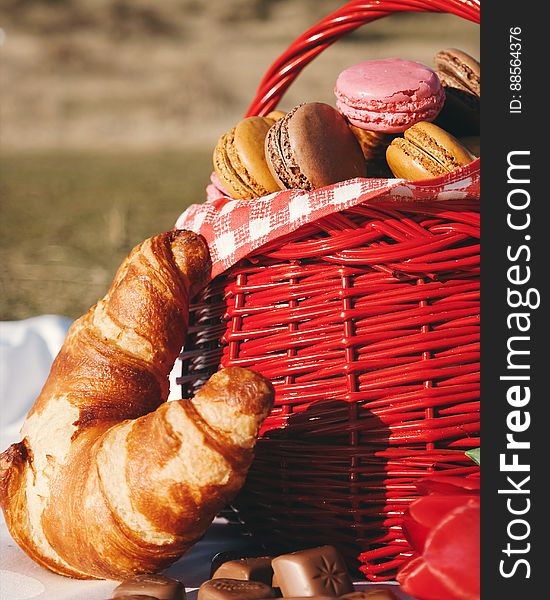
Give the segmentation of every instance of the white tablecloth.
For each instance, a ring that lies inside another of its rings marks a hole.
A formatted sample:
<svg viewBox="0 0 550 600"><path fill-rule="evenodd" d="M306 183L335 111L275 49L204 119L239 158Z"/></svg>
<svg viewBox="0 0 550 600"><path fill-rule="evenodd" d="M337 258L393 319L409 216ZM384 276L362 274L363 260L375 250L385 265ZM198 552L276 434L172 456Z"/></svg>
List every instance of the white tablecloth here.
<svg viewBox="0 0 550 600"><path fill-rule="evenodd" d="M46 315L16 322L0 322L0 451L19 439L19 430L26 414L34 402L48 374L51 363L58 351L71 322L68 318L52 315ZM0 600L107 600L118 581L83 581L66 578L50 572L36 564L21 551L10 536L2 515L0 522ZM163 573L185 582L189 600L196 600L196 589L209 577L211 558L219 552L249 548L253 542L241 529L222 518L216 518L205 537L186 555ZM178 389L175 385L176 368L170 376L171 384L170 399L179 398ZM399 591L396 585L391 585L401 600L414 600ZM358 590L369 584L357 582Z"/></svg>
<svg viewBox="0 0 550 600"><path fill-rule="evenodd" d="M5 523L2 518L1 531L0 587L0 600L25 600L29 599L44 600L104 600L109 599L114 588L120 582L108 581L85 581L66 578L47 571L35 563L19 549L7 531ZM223 519L216 519L209 529L206 536L185 556L163 573L169 576L181 580L189 591L188 598L193 599L197 597L195 591L209 576L211 558L217 553L225 550L246 548L250 543L235 526L229 524Z"/></svg>

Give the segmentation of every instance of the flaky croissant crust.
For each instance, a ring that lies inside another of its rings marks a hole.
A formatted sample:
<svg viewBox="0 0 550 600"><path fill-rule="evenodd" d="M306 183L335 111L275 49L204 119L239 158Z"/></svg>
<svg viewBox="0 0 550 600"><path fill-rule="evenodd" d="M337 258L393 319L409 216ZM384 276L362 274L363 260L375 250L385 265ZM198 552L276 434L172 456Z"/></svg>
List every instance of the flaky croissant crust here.
<svg viewBox="0 0 550 600"><path fill-rule="evenodd" d="M22 441L9 447L0 457L0 499L11 535L32 559L57 573L78 578L122 578L137 573L158 571L173 562L204 534L213 517L240 490L253 456L253 449L260 425L273 403L273 387L262 377L246 369L232 368L217 372L192 400L166 402L169 389L168 375L183 344L187 328L189 299L208 279L211 264L204 239L188 231L171 231L147 240L133 250L118 270L108 294L72 325L45 384L22 428Z"/></svg>

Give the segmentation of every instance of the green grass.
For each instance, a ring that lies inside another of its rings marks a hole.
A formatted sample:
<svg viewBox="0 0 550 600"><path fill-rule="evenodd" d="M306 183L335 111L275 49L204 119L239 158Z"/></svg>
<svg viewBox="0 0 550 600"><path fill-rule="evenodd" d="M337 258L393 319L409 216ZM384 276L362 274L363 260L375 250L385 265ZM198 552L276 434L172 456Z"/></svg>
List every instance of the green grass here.
<svg viewBox="0 0 550 600"><path fill-rule="evenodd" d="M19 153L3 154L0 170L0 280L2 291L0 298L0 320L19 319L46 313L61 314L74 318L82 314L104 294L118 266L131 248L147 237L172 228L178 215L190 204L203 202L205 189L211 169L210 152L176 152L134 153Z"/></svg>

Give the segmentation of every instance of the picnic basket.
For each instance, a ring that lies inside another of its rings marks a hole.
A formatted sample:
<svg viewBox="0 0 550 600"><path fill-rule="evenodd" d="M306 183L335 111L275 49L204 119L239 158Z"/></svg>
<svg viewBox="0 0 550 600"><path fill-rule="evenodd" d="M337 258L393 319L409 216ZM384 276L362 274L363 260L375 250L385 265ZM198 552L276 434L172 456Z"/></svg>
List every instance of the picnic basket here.
<svg viewBox="0 0 550 600"><path fill-rule="evenodd" d="M268 207L300 201L309 207L295 225L271 229L223 263L204 293L192 303L189 335L181 355L182 373L179 380L185 398L194 393L215 369L232 365L249 367L271 378L276 390L275 408L263 426L248 481L233 506L239 520L265 543L288 549L331 543L339 547L351 563L372 580L390 579L411 553L399 527L403 510L416 496L415 481L431 473L468 474L477 469L463 451L479 445L479 159L457 172L426 182L403 183L396 180L352 181L315 193L280 192L265 199ZM302 68L329 45L361 25L400 11L449 12L479 24L480 2L473 0L381 0L349 2L298 38L267 72L246 115L263 115L273 109ZM233 204L244 212L237 224L248 227L260 202L251 207L229 199L198 219L187 214L179 223L202 232L210 243L223 230L227 236ZM346 208L335 210L341 197Z"/></svg>

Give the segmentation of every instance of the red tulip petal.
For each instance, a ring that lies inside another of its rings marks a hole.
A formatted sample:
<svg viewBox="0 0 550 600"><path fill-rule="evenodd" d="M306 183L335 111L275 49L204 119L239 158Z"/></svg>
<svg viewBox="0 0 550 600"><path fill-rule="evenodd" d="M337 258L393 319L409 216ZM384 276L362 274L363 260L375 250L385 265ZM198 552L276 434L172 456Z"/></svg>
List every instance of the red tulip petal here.
<svg viewBox="0 0 550 600"><path fill-rule="evenodd" d="M451 589L450 591L439 578L435 577L422 557L412 558L403 568L402 566L397 575L397 579L403 591L419 600L455 600Z"/></svg>
<svg viewBox="0 0 550 600"><path fill-rule="evenodd" d="M478 600L480 591L480 503L478 498L469 498L463 506L458 507L446 516L427 538L424 548L423 557L431 572L444 586L454 590L454 597L461 600Z"/></svg>
<svg viewBox="0 0 550 600"><path fill-rule="evenodd" d="M450 512L463 504L467 501L463 495L434 495L422 497L412 502L409 506L408 510L412 518L425 526L430 528L434 527Z"/></svg>
<svg viewBox="0 0 550 600"><path fill-rule="evenodd" d="M431 530L412 518L408 511L404 515L402 521L402 529L405 537L412 549L417 554L422 554L426 540Z"/></svg>
<svg viewBox="0 0 550 600"><path fill-rule="evenodd" d="M435 493L455 495L464 493L469 494L480 491L480 478L470 478L455 476L432 476L421 480L415 485L421 494L426 494Z"/></svg>
<svg viewBox="0 0 550 600"><path fill-rule="evenodd" d="M424 496L412 502L409 506L403 518L402 527L407 540L415 552L421 554L423 551L426 540L430 532L446 515L457 507L464 503L464 496L445 496L433 495L431 496Z"/></svg>

